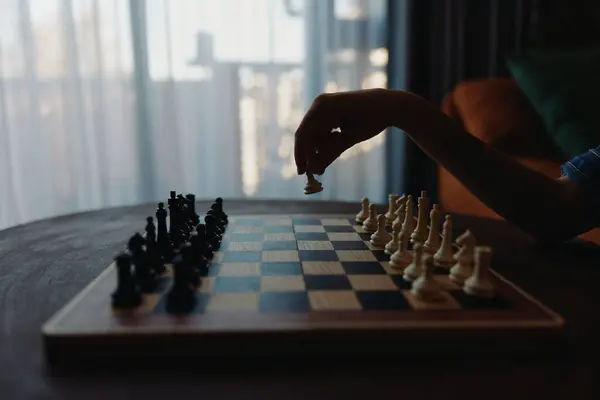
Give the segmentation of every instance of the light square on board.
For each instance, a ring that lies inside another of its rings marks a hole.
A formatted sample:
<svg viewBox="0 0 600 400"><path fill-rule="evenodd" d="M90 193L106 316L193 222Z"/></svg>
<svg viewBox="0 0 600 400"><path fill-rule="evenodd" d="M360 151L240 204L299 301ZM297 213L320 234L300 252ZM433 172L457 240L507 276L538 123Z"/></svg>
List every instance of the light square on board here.
<svg viewBox="0 0 600 400"><path fill-rule="evenodd" d="M261 277L261 292L278 292L301 291L305 291L305 283L303 277L300 275L291 275L287 276L265 276Z"/></svg>
<svg viewBox="0 0 600 400"><path fill-rule="evenodd" d="M351 225L349 221L347 219L341 218L324 218L320 220L322 225L329 226L347 226Z"/></svg>
<svg viewBox="0 0 600 400"><path fill-rule="evenodd" d="M319 225L295 225L294 227L294 231L300 233L325 233L325 230L323 226Z"/></svg>
<svg viewBox="0 0 600 400"><path fill-rule="evenodd" d="M287 251L281 250L283 251L262 251L262 262L289 262L300 261L298 251L292 250Z"/></svg>
<svg viewBox="0 0 600 400"><path fill-rule="evenodd" d="M403 291L404 296L412 308L416 310L457 310L461 308L460 303L455 299L451 296L449 292L442 292L439 299L435 301L431 300L425 301L419 299L412 294L410 290L405 290L407 291Z"/></svg>
<svg viewBox="0 0 600 400"><path fill-rule="evenodd" d="M340 261L303 261L302 264L303 273L306 275L344 275L345 271Z"/></svg>
<svg viewBox="0 0 600 400"><path fill-rule="evenodd" d="M328 231L327 236L330 241L361 241L361 240L360 236L356 233L348 232L329 232Z"/></svg>
<svg viewBox="0 0 600 400"><path fill-rule="evenodd" d="M282 232L280 233L266 233L264 236L264 240L267 241L292 241L296 240L295 234L292 232Z"/></svg>
<svg viewBox="0 0 600 400"><path fill-rule="evenodd" d="M378 261L371 251L365 250L337 250L336 253L338 257L339 261L354 261L358 262L365 261Z"/></svg>
<svg viewBox="0 0 600 400"><path fill-rule="evenodd" d="M395 284L393 280L387 275L347 275L353 289L357 290L372 291L382 290L383 291L398 290L398 288Z"/></svg>
<svg viewBox="0 0 600 400"><path fill-rule="evenodd" d="M262 249L262 242L256 242L251 241L247 242L231 242L227 244L227 251L261 251Z"/></svg>
<svg viewBox="0 0 600 400"><path fill-rule="evenodd" d="M360 310L361 306L354 292L350 290L339 290L337 291L312 291L308 293L310 305L313 310Z"/></svg>
<svg viewBox="0 0 600 400"><path fill-rule="evenodd" d="M197 291L204 293L208 293L212 292L214 287L215 281L215 277L203 277L201 281L201 284Z"/></svg>
<svg viewBox="0 0 600 400"><path fill-rule="evenodd" d="M260 233L264 232L264 227L262 226L242 225L238 226L234 226L232 233Z"/></svg>
<svg viewBox="0 0 600 400"><path fill-rule="evenodd" d="M258 311L259 299L259 293L213 293L208 301L206 309L207 312L216 311Z"/></svg>
<svg viewBox="0 0 600 400"><path fill-rule="evenodd" d="M211 261L213 263L221 263L224 257L224 253L221 251L216 251L218 252L214 252L213 257Z"/></svg>
<svg viewBox="0 0 600 400"><path fill-rule="evenodd" d="M374 245L368 241L364 241L365 244L368 249L373 251L384 250L385 248L385 246L378 246Z"/></svg>
<svg viewBox="0 0 600 400"><path fill-rule="evenodd" d="M353 225L354 230L358 233L366 233L366 232L362 225Z"/></svg>
<svg viewBox="0 0 600 400"><path fill-rule="evenodd" d="M301 240L297 241L298 250L334 250L334 249L331 242L327 241L308 241Z"/></svg>
<svg viewBox="0 0 600 400"><path fill-rule="evenodd" d="M265 226L285 226L292 225L292 219L288 217L282 217L268 218L265 221Z"/></svg>
<svg viewBox="0 0 600 400"><path fill-rule="evenodd" d="M256 262L233 262L231 263L221 263L219 270L219 276L260 276L260 263Z"/></svg>

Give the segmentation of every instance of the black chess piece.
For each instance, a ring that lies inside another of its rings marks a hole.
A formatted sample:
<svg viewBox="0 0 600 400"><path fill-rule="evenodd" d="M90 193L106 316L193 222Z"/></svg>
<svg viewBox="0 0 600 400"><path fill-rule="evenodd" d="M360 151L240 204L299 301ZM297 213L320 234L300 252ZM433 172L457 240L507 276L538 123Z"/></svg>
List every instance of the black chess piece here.
<svg viewBox="0 0 600 400"><path fill-rule="evenodd" d="M194 234L190 238L190 242L195 253L201 254L205 259L210 260L212 259L214 255L213 248L207 240L206 233L206 228L204 224L197 224Z"/></svg>
<svg viewBox="0 0 600 400"><path fill-rule="evenodd" d="M221 242L222 237L219 235L214 217L210 215L205 215L205 231L206 239L213 249L213 250L217 250L220 248Z"/></svg>
<svg viewBox="0 0 600 400"><path fill-rule="evenodd" d="M190 215L191 220L194 227L200 222L200 216L197 214L195 206L196 198L195 200L195 195L191 193L190 193L186 195L186 198L188 202L188 208Z"/></svg>
<svg viewBox="0 0 600 400"><path fill-rule="evenodd" d="M115 263L117 271L117 288L112 294L112 306L121 309L128 309L138 307L142 301L142 297L140 291L135 282L132 272L132 256L127 252L122 252L115 257Z"/></svg>
<svg viewBox="0 0 600 400"><path fill-rule="evenodd" d="M158 245L156 239L156 227L154 224L153 218L150 215L147 219L146 232L145 239L146 243L146 254L149 266L157 275L163 274L166 270L162 256Z"/></svg>
<svg viewBox="0 0 600 400"><path fill-rule="evenodd" d="M181 232L180 231L180 214L178 208L178 203L175 191L171 191L169 200L168 198L169 218L169 238L173 247L177 247L180 243Z"/></svg>
<svg viewBox="0 0 600 400"><path fill-rule="evenodd" d="M172 252L169 236L167 224L167 210L163 207L165 206L163 202L160 202L156 211L157 225L157 245L158 247L164 262L170 261L173 255Z"/></svg>
<svg viewBox="0 0 600 400"><path fill-rule="evenodd" d="M211 209L207 211L207 216L209 216L209 215L213 217L215 222L215 228L220 237L224 234L224 226L221 218L215 210Z"/></svg>
<svg viewBox="0 0 600 400"><path fill-rule="evenodd" d="M143 293L152 293L156 288L156 284L154 271L152 270L145 249L144 251L145 239L139 233L135 233L130 239L128 243L128 248L131 253L134 266L135 279Z"/></svg>
<svg viewBox="0 0 600 400"><path fill-rule="evenodd" d="M196 301L195 290L189 279L189 275L186 270L186 266L180 253L173 258L173 283L167 296L166 308L168 312L176 314L189 313L194 309Z"/></svg>
<svg viewBox="0 0 600 400"><path fill-rule="evenodd" d="M222 215L223 220L225 225L227 225L229 224L228 219L228 215L225 213L223 203L223 199L220 197L219 197L215 199L215 201L218 205L219 206L219 210Z"/></svg>
<svg viewBox="0 0 600 400"><path fill-rule="evenodd" d="M191 244L188 242L181 246L180 251L183 263L185 267L186 273L188 274L190 283L195 287L198 287L200 284L200 276L197 269L197 265L195 264L193 254L193 250Z"/></svg>

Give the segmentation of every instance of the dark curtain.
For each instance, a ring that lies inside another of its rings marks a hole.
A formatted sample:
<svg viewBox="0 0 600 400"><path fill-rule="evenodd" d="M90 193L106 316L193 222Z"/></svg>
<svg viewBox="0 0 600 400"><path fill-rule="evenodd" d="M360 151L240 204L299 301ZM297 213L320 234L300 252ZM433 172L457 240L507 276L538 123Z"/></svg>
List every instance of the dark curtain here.
<svg viewBox="0 0 600 400"><path fill-rule="evenodd" d="M533 48L571 47L596 42L598 38L599 6L595 0L409 0L389 0L390 12L390 52L401 51L402 55L392 54L391 60L403 58L408 61L407 70L403 73L404 85L394 78L395 66L390 67L390 82L397 87L414 92L440 106L445 95L463 80L476 78L510 76L505 63L507 58ZM402 148L403 178L403 192L418 195L421 189L428 190L432 198L437 199L437 165L408 139L400 144L395 144L396 148ZM406 21L399 20L399 4L404 4L409 16ZM396 29L405 29L407 34L399 36ZM406 46L398 45L401 39L406 39ZM400 23L405 23L406 27L402 28Z"/></svg>

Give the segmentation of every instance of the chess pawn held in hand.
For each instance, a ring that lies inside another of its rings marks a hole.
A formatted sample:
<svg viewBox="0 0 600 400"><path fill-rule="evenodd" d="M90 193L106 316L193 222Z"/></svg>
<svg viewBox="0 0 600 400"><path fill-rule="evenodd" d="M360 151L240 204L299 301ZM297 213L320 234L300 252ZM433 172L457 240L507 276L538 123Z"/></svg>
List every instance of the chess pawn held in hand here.
<svg viewBox="0 0 600 400"><path fill-rule="evenodd" d="M454 258L457 262L450 270L449 279L459 285L463 285L464 281L472 274L475 248L476 242L474 235L468 230L456 239L456 243L461 246L454 256Z"/></svg>
<svg viewBox="0 0 600 400"><path fill-rule="evenodd" d="M323 189L322 184L318 181L316 180L314 176L311 172L307 172L306 174L307 178L307 182L304 188L304 193L308 195L310 194L314 194L322 191Z"/></svg>
<svg viewBox="0 0 600 400"><path fill-rule="evenodd" d="M489 270L491 262L492 252L492 248L485 246L478 246L475 250L475 261L473 274L465 281L463 289L465 293L473 296L487 298L492 298L495 294L495 290L489 275Z"/></svg>

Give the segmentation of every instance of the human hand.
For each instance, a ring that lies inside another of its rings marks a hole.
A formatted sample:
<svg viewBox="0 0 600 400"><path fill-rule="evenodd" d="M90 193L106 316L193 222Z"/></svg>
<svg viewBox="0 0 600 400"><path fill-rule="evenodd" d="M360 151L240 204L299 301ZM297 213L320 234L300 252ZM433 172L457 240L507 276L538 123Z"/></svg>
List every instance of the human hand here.
<svg viewBox="0 0 600 400"><path fill-rule="evenodd" d="M368 89L363 90L320 95L313 102L300 124L295 134L295 145L294 149L295 159L298 175L304 174L308 171L321 176L327 167L345 151L355 145L371 138L382 132L389 126L388 119L388 114L385 97L386 89ZM331 132L338 128L342 131L339 133Z"/></svg>

